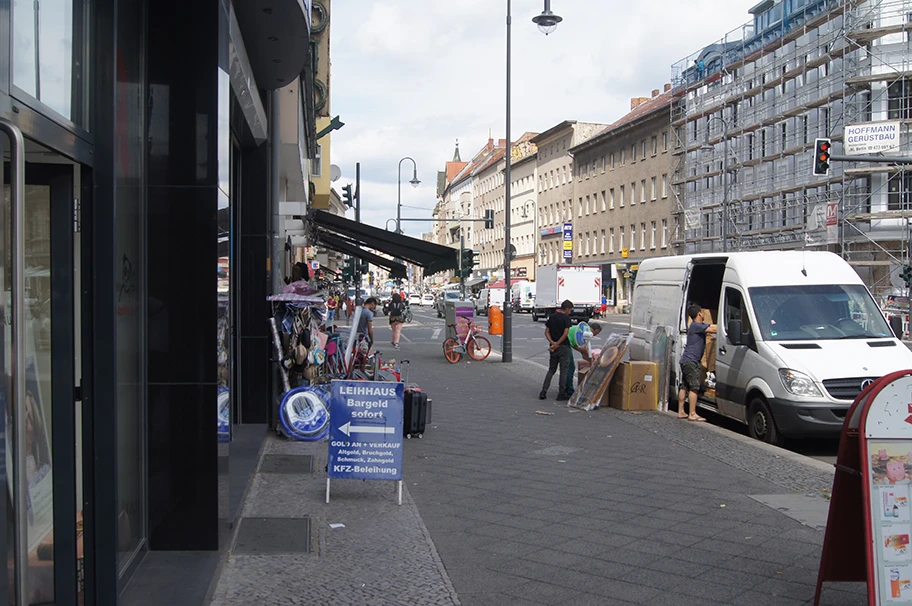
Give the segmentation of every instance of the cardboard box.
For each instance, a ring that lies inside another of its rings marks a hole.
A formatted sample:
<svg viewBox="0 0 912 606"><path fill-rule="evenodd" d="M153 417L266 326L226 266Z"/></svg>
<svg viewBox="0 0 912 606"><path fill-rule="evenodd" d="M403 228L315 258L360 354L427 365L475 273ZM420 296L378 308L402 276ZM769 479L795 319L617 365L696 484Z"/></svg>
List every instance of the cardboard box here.
<svg viewBox="0 0 912 606"><path fill-rule="evenodd" d="M621 410L658 410L658 392L657 365L652 362L631 361L620 364L613 377L609 388L602 403Z"/></svg>

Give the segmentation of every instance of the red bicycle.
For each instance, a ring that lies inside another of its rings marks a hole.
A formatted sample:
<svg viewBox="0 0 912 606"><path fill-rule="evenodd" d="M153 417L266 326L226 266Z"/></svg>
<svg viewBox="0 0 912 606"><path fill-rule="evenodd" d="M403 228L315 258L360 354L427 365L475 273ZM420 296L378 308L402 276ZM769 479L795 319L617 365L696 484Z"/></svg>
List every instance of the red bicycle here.
<svg viewBox="0 0 912 606"><path fill-rule="evenodd" d="M472 360L481 361L487 358L490 354L492 348L489 340L485 337L478 334L478 329L475 323L470 323L465 331L464 336L460 337L457 331L457 336L448 338L444 341L443 346L444 355L449 363L453 364L458 363L461 359L463 354L467 353ZM457 329L455 324L449 324L448 326Z"/></svg>

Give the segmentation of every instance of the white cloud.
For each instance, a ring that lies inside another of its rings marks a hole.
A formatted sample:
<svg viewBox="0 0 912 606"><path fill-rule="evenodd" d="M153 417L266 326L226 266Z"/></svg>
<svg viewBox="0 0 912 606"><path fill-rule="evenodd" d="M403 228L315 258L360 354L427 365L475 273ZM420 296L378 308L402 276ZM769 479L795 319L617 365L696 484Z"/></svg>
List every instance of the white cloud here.
<svg viewBox="0 0 912 606"><path fill-rule="evenodd" d="M462 158L467 160L487 142L489 130L495 139L505 137L505 3L488 0L404 0L377 2L370 0L338 0L331 5L332 115L340 115L345 127L333 134L331 159L341 167L346 178L354 178L355 162L362 163L363 221L381 227L396 213L397 164L402 156L414 157L422 185L415 191L407 183L412 173L411 162L402 163L402 202L430 208L435 204L436 175L452 157L455 139L459 139ZM565 119L612 123L628 111L630 97L646 96L670 80L671 65L739 27L750 18L747 11L756 1L654 0L647 2L610 2L603 0L552 0L552 10L565 19L552 35L544 37L530 20L543 9L541 0L515 0L512 4L512 139L527 131L542 131ZM406 233L416 236L430 226L405 223Z"/></svg>

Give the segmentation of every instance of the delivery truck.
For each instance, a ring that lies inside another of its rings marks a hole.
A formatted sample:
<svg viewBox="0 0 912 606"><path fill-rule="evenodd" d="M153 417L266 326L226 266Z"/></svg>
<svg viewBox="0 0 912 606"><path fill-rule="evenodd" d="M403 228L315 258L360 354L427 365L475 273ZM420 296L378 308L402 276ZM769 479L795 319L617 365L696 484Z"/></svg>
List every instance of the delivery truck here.
<svg viewBox="0 0 912 606"><path fill-rule="evenodd" d="M829 252L761 251L663 257L641 261L636 279L630 325L633 335L630 350L632 360L654 360L656 349L666 352L665 335L673 341L670 380L664 387L674 402L680 378L680 363L689 324L688 306L699 306L707 323L718 324L718 333L707 336L698 406L746 424L751 437L778 445L784 438L839 437L850 405L866 385L890 372L912 368L912 353L894 334L857 272L842 258Z"/></svg>
<svg viewBox="0 0 912 606"><path fill-rule="evenodd" d="M563 300L570 300L574 305L571 318L579 320L590 320L596 310L601 308L602 286L602 271L600 265L551 265L538 268L536 278L536 288L532 318L534 322L542 318L546 319L559 308Z"/></svg>

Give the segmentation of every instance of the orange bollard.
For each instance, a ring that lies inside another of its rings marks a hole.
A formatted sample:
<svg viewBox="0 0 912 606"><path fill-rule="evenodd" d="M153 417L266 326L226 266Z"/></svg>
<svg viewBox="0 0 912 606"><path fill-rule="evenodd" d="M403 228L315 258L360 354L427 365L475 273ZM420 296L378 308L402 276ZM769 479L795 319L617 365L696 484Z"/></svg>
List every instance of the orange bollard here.
<svg viewBox="0 0 912 606"><path fill-rule="evenodd" d="M501 308L497 306L491 306L489 309L489 334L494 335L503 335L503 312Z"/></svg>

